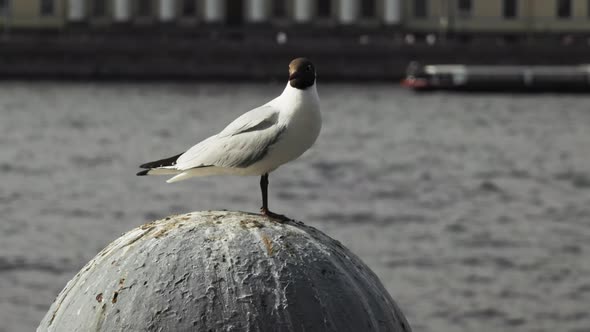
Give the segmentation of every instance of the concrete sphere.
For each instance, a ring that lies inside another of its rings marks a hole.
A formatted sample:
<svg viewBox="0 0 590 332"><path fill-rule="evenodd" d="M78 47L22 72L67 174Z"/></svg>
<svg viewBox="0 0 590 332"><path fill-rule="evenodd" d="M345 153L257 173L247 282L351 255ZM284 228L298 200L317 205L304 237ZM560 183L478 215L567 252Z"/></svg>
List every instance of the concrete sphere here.
<svg viewBox="0 0 590 332"><path fill-rule="evenodd" d="M59 295L36 331L356 331L411 331L402 313L373 272L353 254L339 243L317 230L302 223L293 221L278 223L256 214L217 211L213 212L197 212L174 216L144 225L126 233L105 248L76 275Z"/></svg>

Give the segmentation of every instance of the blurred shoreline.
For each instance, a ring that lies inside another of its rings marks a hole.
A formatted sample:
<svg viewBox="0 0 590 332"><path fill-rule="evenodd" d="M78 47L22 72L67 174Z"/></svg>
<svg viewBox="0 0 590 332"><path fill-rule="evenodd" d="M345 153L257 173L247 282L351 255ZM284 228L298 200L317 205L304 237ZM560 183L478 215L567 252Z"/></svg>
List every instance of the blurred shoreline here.
<svg viewBox="0 0 590 332"><path fill-rule="evenodd" d="M554 65L581 64L587 62L590 54L590 47L583 43L564 44L556 40L533 39L525 41L509 42L499 36L482 36L472 40L449 39L430 44L424 39L409 37L397 31L381 30L338 29L329 33L319 30L295 28L281 29L262 26L249 29L234 29L226 27L208 27L195 30L159 29L128 30L123 27L99 31L88 29L72 31L13 31L0 37L0 79L37 79L158 80L162 79L222 81L245 80L280 80L284 78L286 65L293 57L304 56L311 58L321 70L318 74L320 79L326 81L398 81L405 76L407 66L412 60L424 63L514 65Z"/></svg>

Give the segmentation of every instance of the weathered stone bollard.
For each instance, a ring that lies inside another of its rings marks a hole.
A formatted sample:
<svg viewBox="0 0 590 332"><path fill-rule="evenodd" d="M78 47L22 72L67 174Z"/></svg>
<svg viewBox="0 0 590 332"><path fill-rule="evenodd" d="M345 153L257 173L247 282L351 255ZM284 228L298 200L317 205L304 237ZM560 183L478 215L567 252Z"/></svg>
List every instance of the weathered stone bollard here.
<svg viewBox="0 0 590 332"><path fill-rule="evenodd" d="M294 221L277 223L259 215L237 212L212 211L192 213L174 216L144 225L128 232L106 247L73 278L59 295L36 331L341 331L411 331L402 313L372 271L353 254L339 243L316 229Z"/></svg>

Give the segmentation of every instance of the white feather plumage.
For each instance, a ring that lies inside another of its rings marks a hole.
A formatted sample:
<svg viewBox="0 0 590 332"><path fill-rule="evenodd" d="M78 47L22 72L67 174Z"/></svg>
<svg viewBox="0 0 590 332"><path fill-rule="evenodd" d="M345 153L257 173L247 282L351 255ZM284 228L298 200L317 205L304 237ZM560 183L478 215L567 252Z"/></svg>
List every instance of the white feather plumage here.
<svg viewBox="0 0 590 332"><path fill-rule="evenodd" d="M319 134L321 127L321 119L318 95L315 84L304 90L293 88L288 83L282 94L269 102L240 116L219 133L208 138L192 147L179 157L174 165L151 169L147 174L178 174L167 181L169 183L184 180L192 177L223 174L248 175L261 175L271 172L283 164L297 158L313 145Z"/></svg>

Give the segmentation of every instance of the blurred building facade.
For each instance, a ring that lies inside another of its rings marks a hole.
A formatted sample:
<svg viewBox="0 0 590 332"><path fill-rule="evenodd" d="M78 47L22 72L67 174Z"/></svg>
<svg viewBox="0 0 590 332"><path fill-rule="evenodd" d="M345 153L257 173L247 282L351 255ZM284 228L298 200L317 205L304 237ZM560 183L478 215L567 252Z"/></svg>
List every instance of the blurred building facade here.
<svg viewBox="0 0 590 332"><path fill-rule="evenodd" d="M66 22L65 12L68 5L66 0L0 0L0 22L4 27L25 28L53 28L65 26Z"/></svg>
<svg viewBox="0 0 590 332"><path fill-rule="evenodd" d="M587 63L590 56L590 0L0 0L0 77L151 78L224 79L255 79L284 78L284 64L295 56L307 55L322 68L322 79L397 79L403 77L409 62L432 63L542 65Z"/></svg>
<svg viewBox="0 0 590 332"><path fill-rule="evenodd" d="M267 24L281 26L296 24L306 24L323 27L348 26L352 25L375 28L394 27L401 30L444 34L463 33L487 33L590 32L590 0L353 0L0 0L0 22L4 27L25 28L49 28L64 27L75 23L96 26L106 26L117 24L155 25L159 24L186 25L213 24L235 26L254 24Z"/></svg>
<svg viewBox="0 0 590 332"><path fill-rule="evenodd" d="M404 25L408 30L447 33L543 33L550 32L561 33L590 32L590 1L586 0L449 0L412 0L404 2Z"/></svg>
<svg viewBox="0 0 590 332"><path fill-rule="evenodd" d="M279 25L316 23L323 26L360 24L377 25L399 25L401 21L402 0L0 0L0 23L20 28L31 28L65 26L70 23L87 23L93 25L104 25L124 23L151 24L171 23L183 25L198 24L221 24L234 25L261 24L265 23Z"/></svg>

